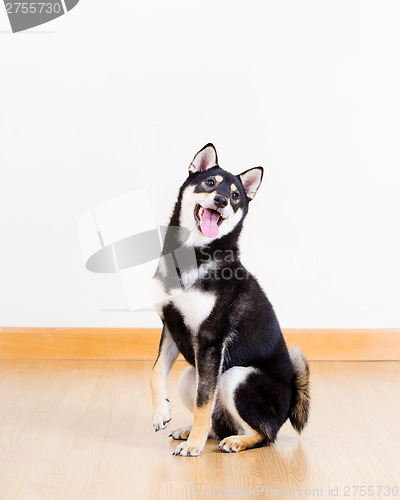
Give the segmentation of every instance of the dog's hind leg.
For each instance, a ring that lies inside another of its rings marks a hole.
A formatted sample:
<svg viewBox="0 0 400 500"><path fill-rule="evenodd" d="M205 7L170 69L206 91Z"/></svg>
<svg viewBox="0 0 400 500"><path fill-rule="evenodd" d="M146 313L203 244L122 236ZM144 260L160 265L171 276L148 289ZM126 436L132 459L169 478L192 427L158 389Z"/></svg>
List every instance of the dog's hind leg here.
<svg viewBox="0 0 400 500"><path fill-rule="evenodd" d="M262 444L268 439L266 435L251 427L242 417L239 413L236 404L235 395L237 387L245 382L248 376L256 370L250 367L233 367L221 375L219 386L218 401L223 405L224 409L228 414L237 433L236 435L232 435L225 438L219 443L220 450L224 452L237 452L256 447Z"/></svg>
<svg viewBox="0 0 400 500"><path fill-rule="evenodd" d="M223 452L234 452L273 443L280 427L287 418L289 410L291 397L291 387L273 378L261 370L251 367L235 366L223 373L220 378L218 399L223 405L225 411L229 416L236 429L236 434L225 438L220 442L219 447Z"/></svg>

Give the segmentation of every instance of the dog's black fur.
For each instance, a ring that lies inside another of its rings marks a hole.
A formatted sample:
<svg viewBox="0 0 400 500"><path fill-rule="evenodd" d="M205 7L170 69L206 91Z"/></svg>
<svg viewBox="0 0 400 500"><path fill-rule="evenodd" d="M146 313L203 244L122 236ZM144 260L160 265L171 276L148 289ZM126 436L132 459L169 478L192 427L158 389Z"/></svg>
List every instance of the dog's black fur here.
<svg viewBox="0 0 400 500"><path fill-rule="evenodd" d="M241 210L242 217L227 234L197 246L186 245L187 252L195 252L195 266L200 269L204 267L212 270L196 278L190 287L200 292L212 294L216 297L214 306L196 333L189 327L181 310L171 300L163 305L161 315L165 328L161 338L159 356L168 331L179 350L190 364L196 367L198 378L195 404L200 408L213 397L218 399L218 382L220 375L235 366L252 367L256 369L236 389L234 399L239 416L252 428L262 434L265 438L256 445L273 443L282 424L289 418L293 426L300 432L307 422L309 403L309 375L307 362L299 349L291 356L288 351L276 316L272 306L255 277L244 268L239 257L238 239L242 229L243 221L248 212L250 199L242 181L243 174L236 176L216 166L191 173L182 186L171 218L164 245L163 256L182 244L181 234L170 228L180 228L183 193L189 188L189 192L219 195L229 200L233 184L239 193L238 200L230 199L232 217ZM215 436L221 439L240 432L226 408L217 401L212 414L212 427ZM177 272L181 285L184 273L193 272L193 265L189 265L184 269L177 267L176 263L165 272L157 271L155 277L162 282L167 294L172 286L167 277ZM212 178L224 179L215 186L208 187L203 183ZM260 183L262 176L262 169L260 169ZM224 219L220 227L227 223Z"/></svg>

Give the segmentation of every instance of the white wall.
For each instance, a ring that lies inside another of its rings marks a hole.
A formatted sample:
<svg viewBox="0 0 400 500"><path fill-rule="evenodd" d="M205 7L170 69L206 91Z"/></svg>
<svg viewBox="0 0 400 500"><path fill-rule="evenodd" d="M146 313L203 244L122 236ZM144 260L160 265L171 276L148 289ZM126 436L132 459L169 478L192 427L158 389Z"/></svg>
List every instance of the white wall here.
<svg viewBox="0 0 400 500"><path fill-rule="evenodd" d="M82 0L73 12L27 33L11 34L4 9L0 8L0 326L158 326L154 313L100 312L96 288L107 288L102 276L88 276L80 251L77 223L81 214L96 204L133 189L148 188L159 224L167 221L178 189L194 153L210 140L217 146L221 166L236 173L259 164L266 168L264 183L252 205L243 239L243 260L262 282L284 327L400 327L399 287L400 75L400 9L398 1L252 1L180 1Z"/></svg>

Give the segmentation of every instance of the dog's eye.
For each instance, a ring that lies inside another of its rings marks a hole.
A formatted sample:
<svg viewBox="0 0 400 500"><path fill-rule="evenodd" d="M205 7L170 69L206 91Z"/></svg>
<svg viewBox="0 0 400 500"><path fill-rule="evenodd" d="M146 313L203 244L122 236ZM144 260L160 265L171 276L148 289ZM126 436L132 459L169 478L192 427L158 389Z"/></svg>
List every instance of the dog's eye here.
<svg viewBox="0 0 400 500"><path fill-rule="evenodd" d="M233 192L231 196L232 199L238 199L239 197L239 193L235 192Z"/></svg>
<svg viewBox="0 0 400 500"><path fill-rule="evenodd" d="M215 184L215 180L213 179L209 179L206 181L206 185L209 187L213 187Z"/></svg>

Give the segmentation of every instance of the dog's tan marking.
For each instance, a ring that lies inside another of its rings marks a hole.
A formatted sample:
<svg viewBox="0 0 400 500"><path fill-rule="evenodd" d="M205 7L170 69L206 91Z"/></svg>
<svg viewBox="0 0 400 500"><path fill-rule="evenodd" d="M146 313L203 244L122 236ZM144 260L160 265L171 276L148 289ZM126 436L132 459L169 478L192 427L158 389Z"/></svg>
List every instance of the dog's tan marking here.
<svg viewBox="0 0 400 500"><path fill-rule="evenodd" d="M192 430L188 440L199 443L205 441L209 430L211 426L211 415L214 402L211 398L205 405L199 407L195 403L194 412L194 422Z"/></svg>
<svg viewBox="0 0 400 500"><path fill-rule="evenodd" d="M173 455L190 456L196 456L200 454L206 442L211 426L211 415L214 402L213 398L203 406L199 407L195 404L194 409L194 423L188 438L186 442L180 444L175 451Z"/></svg>
<svg viewBox="0 0 400 500"><path fill-rule="evenodd" d="M163 405L162 401L166 399L167 395L164 388L164 379L161 362L157 362L153 369L151 376L150 383L152 398L153 409L159 408Z"/></svg>
<svg viewBox="0 0 400 500"><path fill-rule="evenodd" d="M231 187L230 191L231 193L238 190L235 184L231 184L230 189Z"/></svg>
<svg viewBox="0 0 400 500"><path fill-rule="evenodd" d="M206 193L202 193L202 196L206 197L204 198L214 197L216 195L216 191L213 191L209 193L204 192Z"/></svg>
<svg viewBox="0 0 400 500"><path fill-rule="evenodd" d="M224 452L237 452L252 448L259 444L267 438L264 435L256 431L254 433L249 435L233 435L226 438L222 440L219 444L219 449Z"/></svg>
<svg viewBox="0 0 400 500"><path fill-rule="evenodd" d="M156 369L152 373L150 385L151 385L152 398L153 416L153 427L156 432L162 429L166 428L167 424L171 420L171 416L170 405L167 394L164 388L163 378L162 374L160 370Z"/></svg>
<svg viewBox="0 0 400 500"><path fill-rule="evenodd" d="M216 175L215 178L217 181L219 183L223 181L223 177L220 175Z"/></svg>

